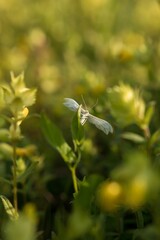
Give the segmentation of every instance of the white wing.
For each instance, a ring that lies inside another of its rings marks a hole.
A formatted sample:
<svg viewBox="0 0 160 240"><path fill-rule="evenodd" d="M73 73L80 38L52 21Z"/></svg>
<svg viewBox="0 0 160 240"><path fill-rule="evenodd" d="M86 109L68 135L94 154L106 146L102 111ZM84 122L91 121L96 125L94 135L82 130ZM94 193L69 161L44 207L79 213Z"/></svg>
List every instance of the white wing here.
<svg viewBox="0 0 160 240"><path fill-rule="evenodd" d="M106 121L97 117L93 116L94 115L89 114L88 119L89 122L95 125L98 129L102 130L105 134L108 134L109 132L113 133L113 129L111 125Z"/></svg>
<svg viewBox="0 0 160 240"><path fill-rule="evenodd" d="M63 104L72 111L77 111L79 107L79 105L74 99L68 98L64 98L64 100L65 100Z"/></svg>

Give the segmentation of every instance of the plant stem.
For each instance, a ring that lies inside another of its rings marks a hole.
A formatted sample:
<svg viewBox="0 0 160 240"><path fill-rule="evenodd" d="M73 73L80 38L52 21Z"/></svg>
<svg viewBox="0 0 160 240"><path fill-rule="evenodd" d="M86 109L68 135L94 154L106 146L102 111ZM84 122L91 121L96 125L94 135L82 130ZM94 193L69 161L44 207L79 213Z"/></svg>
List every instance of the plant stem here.
<svg viewBox="0 0 160 240"><path fill-rule="evenodd" d="M17 142L17 126L18 128L17 121L18 123L17 118L18 117L15 117L13 124L12 142L13 152L13 166L12 170L13 174L13 204L16 212L18 212L18 205L17 190L17 172L16 174L17 166L17 154L16 150ZM15 116L17 116L16 112L15 115Z"/></svg>
<svg viewBox="0 0 160 240"><path fill-rule="evenodd" d="M78 193L78 187L76 175L76 168L75 167L71 167L70 169L71 171L73 184L75 193Z"/></svg>
<svg viewBox="0 0 160 240"><path fill-rule="evenodd" d="M137 228L140 229L144 228L144 220L143 215L141 211L137 211L136 214L135 212L136 216Z"/></svg>
<svg viewBox="0 0 160 240"><path fill-rule="evenodd" d="M17 157L16 152L16 144L14 140L13 143L13 197L14 207L17 213L18 209L18 205L17 196L17 182L16 167L17 169L16 160Z"/></svg>

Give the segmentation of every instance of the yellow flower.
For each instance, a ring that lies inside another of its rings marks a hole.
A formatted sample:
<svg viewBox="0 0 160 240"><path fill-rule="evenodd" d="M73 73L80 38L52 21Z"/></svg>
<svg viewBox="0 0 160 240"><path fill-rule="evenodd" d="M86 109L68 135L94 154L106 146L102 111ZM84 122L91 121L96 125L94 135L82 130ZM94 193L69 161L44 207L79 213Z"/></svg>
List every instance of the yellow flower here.
<svg viewBox="0 0 160 240"><path fill-rule="evenodd" d="M37 224L38 220L37 212L36 207L33 203L28 203L24 206L23 211L24 215L35 225Z"/></svg>
<svg viewBox="0 0 160 240"><path fill-rule="evenodd" d="M17 176L18 176L24 173L26 169L26 165L24 159L23 158L19 158L16 163L17 163L17 171L16 172Z"/></svg>
<svg viewBox="0 0 160 240"><path fill-rule="evenodd" d="M98 190L97 195L97 200L101 208L106 211L113 211L117 210L117 209L121 202L122 193L122 189L121 185L117 182L116 181L110 182L106 181L102 183Z"/></svg>
<svg viewBox="0 0 160 240"><path fill-rule="evenodd" d="M33 105L35 103L35 99L36 89L30 89L25 86L24 78L24 74L23 73L16 77L15 77L13 73L11 73L11 81L10 85L6 85L2 87L4 101L7 107L8 105L10 109L14 116L16 113L16 118L18 113L18 112L22 112L25 108L26 107Z"/></svg>
<svg viewBox="0 0 160 240"><path fill-rule="evenodd" d="M144 119L145 111L145 104L143 100L140 95L139 91L137 90L132 89L129 85L122 83L119 84L119 85L112 88L108 89L108 97L110 108L112 114L116 119L119 124L123 127L133 123L136 123L137 125L141 125Z"/></svg>
<svg viewBox="0 0 160 240"><path fill-rule="evenodd" d="M148 180L145 176L141 175L140 176L136 176L129 184L126 191L125 200L125 205L129 207L134 209L142 206L146 201L146 199L148 191Z"/></svg>

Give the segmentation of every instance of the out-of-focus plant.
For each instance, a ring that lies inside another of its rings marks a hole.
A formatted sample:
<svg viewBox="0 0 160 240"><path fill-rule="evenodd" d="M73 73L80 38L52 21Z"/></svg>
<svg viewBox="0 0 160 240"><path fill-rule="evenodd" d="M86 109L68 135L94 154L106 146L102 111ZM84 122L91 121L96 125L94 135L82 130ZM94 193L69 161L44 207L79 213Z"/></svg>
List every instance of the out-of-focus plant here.
<svg viewBox="0 0 160 240"><path fill-rule="evenodd" d="M151 236L155 234L159 237L159 204L157 200L159 197L160 184L159 183L159 164L155 155L156 148L159 142L160 132L158 128L154 133L150 130L151 120L153 120L155 109L155 103L151 102L147 105L140 95L139 90L135 90L127 84L121 83L119 85L109 89L108 92L108 96L110 107L110 111L115 118L119 126L122 128L121 141L130 142L134 145L129 145L130 151L127 149L121 149L123 158L120 166L118 166L111 171L107 180L102 182L97 191L97 201L102 210L114 214L121 214L121 211L125 213L126 211L131 210L135 215L136 223L138 228L144 228L145 222L145 217L142 212L148 207L152 213L153 222L155 227ZM133 124L135 124L143 131L137 134L134 127L134 131L126 132L125 128ZM142 233L136 233L132 236L141 236ZM146 232L151 230L146 228Z"/></svg>
<svg viewBox="0 0 160 240"><path fill-rule="evenodd" d="M21 214L17 220L18 221L8 221L5 226L4 229L4 233L3 235L4 239L10 240L14 240L19 238L25 240L32 240L36 239L36 226L29 217L24 214Z"/></svg>
<svg viewBox="0 0 160 240"><path fill-rule="evenodd" d="M118 123L119 124L124 127L131 124L135 123L140 126L142 127L145 114L145 104L143 100L140 95L139 90L135 90L130 87L130 86L126 84L120 83L119 85L112 88L108 89L108 96L110 107L110 109L112 114L116 119Z"/></svg>
<svg viewBox="0 0 160 240"><path fill-rule="evenodd" d="M157 196L158 190L160 186L158 182L158 172L152 165L150 159L148 159L147 155L140 152L135 152L131 152L127 154L123 164L119 167L115 169L111 172L111 179L113 180L103 182L99 189L97 196L98 196L98 200L101 206L104 210L111 211L119 211L117 210L123 207L128 209L132 209L136 211L142 207L148 202L152 202Z"/></svg>
<svg viewBox="0 0 160 240"><path fill-rule="evenodd" d="M80 122L80 109L81 111L80 107L79 109L75 115L72 122L72 135L74 147L74 152L72 149L65 140L60 130L44 115L43 114L41 124L43 132L46 138L51 145L52 146L57 149L68 166L71 172L74 188L75 193L79 192L78 191L78 184L77 180L76 173L77 166L80 161L81 157L81 148L83 144L84 138L84 132L83 127Z"/></svg>
<svg viewBox="0 0 160 240"><path fill-rule="evenodd" d="M22 177L22 175L27 173L28 169L23 159L24 158L18 158L19 153L22 149L18 148L18 145L22 138L21 129L21 124L27 116L29 112L28 107L35 103L35 99L36 89L30 89L26 87L24 80L24 75L23 73L16 77L11 72L11 82L7 84L3 84L1 87L2 97L1 99L3 103L2 105L3 107L2 111L1 116L9 125L9 129L5 130L2 129L9 143L1 145L1 150L5 149L8 154L12 159L12 165L11 170L13 177L11 181L13 188L13 206L7 198L1 195L1 199L5 208L7 214L13 219L18 217L18 202L17 193L18 189L17 185L19 177Z"/></svg>
<svg viewBox="0 0 160 240"><path fill-rule="evenodd" d="M141 128L144 132L145 137L149 137L150 133L149 129L149 125L153 115L154 111L154 105L152 101L147 107L138 89L134 89L130 86L128 84L120 83L119 85L115 86L112 88L108 89L108 96L110 108L112 114L115 118L120 127L125 127L131 124L135 124ZM143 141L142 137L139 137L140 142L142 139Z"/></svg>
<svg viewBox="0 0 160 240"><path fill-rule="evenodd" d="M122 37L121 34L116 37L110 40L109 49L109 51L111 55L113 58L118 60L118 59L124 62L130 61L136 59L136 60L145 59L145 56L146 58L148 52L147 45L146 45L144 37L142 35L131 32L132 33L127 32L123 33L122 32Z"/></svg>

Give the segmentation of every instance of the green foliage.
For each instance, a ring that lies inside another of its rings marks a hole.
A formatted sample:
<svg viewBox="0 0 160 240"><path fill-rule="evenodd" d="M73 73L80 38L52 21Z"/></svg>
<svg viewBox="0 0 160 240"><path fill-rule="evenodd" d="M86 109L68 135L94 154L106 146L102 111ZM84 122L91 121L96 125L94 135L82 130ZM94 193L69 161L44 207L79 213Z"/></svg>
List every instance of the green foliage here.
<svg viewBox="0 0 160 240"><path fill-rule="evenodd" d="M125 139L130 140L136 143L144 143L145 142L145 138L140 135L130 132L125 132L120 136Z"/></svg>
<svg viewBox="0 0 160 240"><path fill-rule="evenodd" d="M16 210L12 205L10 201L4 196L0 195L0 197L6 212L11 220L17 220L19 216L17 211Z"/></svg>
<svg viewBox="0 0 160 240"><path fill-rule="evenodd" d="M43 132L46 138L51 145L52 147L56 148L59 153L60 153L64 160L64 161L70 165L74 164L76 156L75 155L71 148L66 142L63 137L62 133L61 132L56 125L49 120L44 114L41 119L42 119L41 124Z"/></svg>
<svg viewBox="0 0 160 240"><path fill-rule="evenodd" d="M10 219L18 222L19 215L18 206L18 182L24 184L27 177L32 173L34 164L30 164L30 167L27 167L27 164L24 158L20 157L18 159L18 152L20 152L20 148L18 148L19 141L22 139L21 128L20 126L21 124L27 116L29 111L27 107L31 105L35 102L35 97L36 89L30 89L26 88L24 80L24 75L22 74L15 78L12 72L11 74L11 83L5 85L1 87L2 92L3 106L2 112L1 116L7 121L7 124L10 124L9 129L1 128L1 141L0 146L1 152L1 156L4 161L5 157L10 163L10 170L8 175L11 175L9 180L6 176L0 178L2 183L12 186L13 196L13 205L7 197L3 195L0 195L1 200L4 207L5 211ZM7 239L14 239L17 234L12 228L5 233L8 235ZM27 154L27 148L25 151L21 151L21 153L24 152ZM10 231L14 233L13 234L9 233ZM2 125L6 123L3 121ZM6 141L7 143L3 142Z"/></svg>

